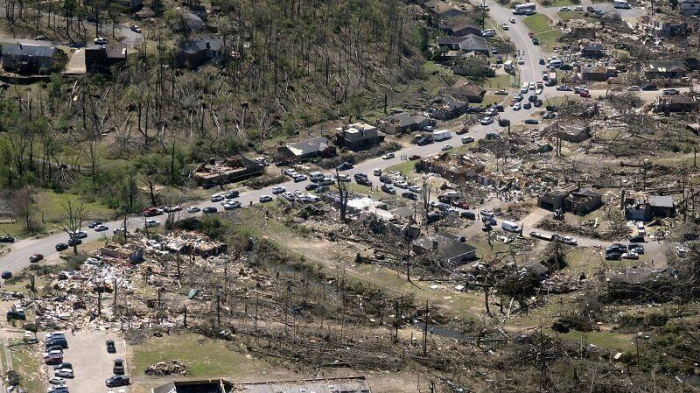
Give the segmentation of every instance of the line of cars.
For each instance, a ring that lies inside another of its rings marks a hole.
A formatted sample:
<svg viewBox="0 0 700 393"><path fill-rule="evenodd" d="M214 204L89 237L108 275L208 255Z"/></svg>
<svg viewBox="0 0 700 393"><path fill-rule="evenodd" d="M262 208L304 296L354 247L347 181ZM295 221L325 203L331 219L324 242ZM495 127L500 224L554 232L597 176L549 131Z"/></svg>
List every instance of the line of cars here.
<svg viewBox="0 0 700 393"><path fill-rule="evenodd" d="M126 386L130 385L130 378L125 375L126 370L124 360L120 358L116 358L113 362L113 376L109 378L105 381L106 386L110 388L113 387L117 387ZM115 354L117 353L115 342L112 340L107 340L106 342L107 352L111 354Z"/></svg>
<svg viewBox="0 0 700 393"><path fill-rule="evenodd" d="M45 345L46 351L44 354L44 363L48 366L53 366L53 372L54 376L50 378L48 382L51 386L48 388L47 393L69 393L69 389L66 385L66 379L70 379L74 378L74 372L72 364L68 362L64 362L64 357L63 350L68 348L68 342L63 332L52 332L45 335Z"/></svg>

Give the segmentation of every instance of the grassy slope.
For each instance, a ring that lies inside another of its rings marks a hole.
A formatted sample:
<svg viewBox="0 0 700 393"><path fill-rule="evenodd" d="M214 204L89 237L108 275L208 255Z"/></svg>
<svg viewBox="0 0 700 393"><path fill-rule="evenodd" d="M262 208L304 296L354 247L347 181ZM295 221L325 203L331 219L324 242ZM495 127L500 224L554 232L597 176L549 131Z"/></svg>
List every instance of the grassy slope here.
<svg viewBox="0 0 700 393"><path fill-rule="evenodd" d="M551 26L552 22L550 18L543 14L536 14L526 17L523 21L529 29L540 41L546 50L550 49L558 44L557 40L561 35L560 29Z"/></svg>

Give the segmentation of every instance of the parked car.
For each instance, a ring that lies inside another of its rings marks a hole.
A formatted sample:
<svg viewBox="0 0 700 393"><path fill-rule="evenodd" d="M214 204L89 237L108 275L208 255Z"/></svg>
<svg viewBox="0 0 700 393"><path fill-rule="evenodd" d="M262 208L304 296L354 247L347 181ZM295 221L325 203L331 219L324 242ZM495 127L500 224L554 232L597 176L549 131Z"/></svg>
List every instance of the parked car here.
<svg viewBox="0 0 700 393"><path fill-rule="evenodd" d="M336 166L338 171L348 170L353 168L353 165L351 163L347 162L343 162Z"/></svg>
<svg viewBox="0 0 700 393"><path fill-rule="evenodd" d="M641 243L645 242L644 236L642 235L641 235L630 236L629 241L632 243Z"/></svg>
<svg viewBox="0 0 700 393"><path fill-rule="evenodd" d="M635 260L639 259L639 254L631 251L629 252L623 253L621 256L622 259L626 259Z"/></svg>
<svg viewBox="0 0 700 393"><path fill-rule="evenodd" d="M130 27L131 31L132 31L136 33L141 33L141 29L136 25L133 25Z"/></svg>
<svg viewBox="0 0 700 393"><path fill-rule="evenodd" d="M532 104L529 102L528 102L523 105L523 109L530 109L532 108Z"/></svg>
<svg viewBox="0 0 700 393"><path fill-rule="evenodd" d="M62 251L63 251L69 248L68 244L64 243L59 243L55 245L55 250L59 252Z"/></svg>
<svg viewBox="0 0 700 393"><path fill-rule="evenodd" d="M644 246L640 244L630 244L628 248L631 252L634 252L640 255L643 255L645 252Z"/></svg>
<svg viewBox="0 0 700 393"><path fill-rule="evenodd" d="M219 202L224 200L225 199L224 195L218 194L214 194L213 196L212 194L210 198L211 202Z"/></svg>
<svg viewBox="0 0 700 393"><path fill-rule="evenodd" d="M64 369L73 370L73 367L71 363L69 362L64 362L60 364L54 366L54 371L59 371L57 370Z"/></svg>
<svg viewBox="0 0 700 393"><path fill-rule="evenodd" d="M395 154L390 152L391 153L387 153L382 156L382 159L386 160L390 159L395 158Z"/></svg>
<svg viewBox="0 0 700 393"><path fill-rule="evenodd" d="M83 239L88 237L88 234L84 231L76 231L70 234L71 239L72 238L79 239Z"/></svg>
<svg viewBox="0 0 700 393"><path fill-rule="evenodd" d="M574 238L570 236L565 236L561 237L561 242L568 245L577 245L577 240Z"/></svg>
<svg viewBox="0 0 700 393"><path fill-rule="evenodd" d="M233 202L226 202L222 204L224 210L231 210L243 207L240 201L235 201Z"/></svg>
<svg viewBox="0 0 700 393"><path fill-rule="evenodd" d="M124 359L114 359L113 369L113 373L116 375L121 375L125 373L124 361L122 360Z"/></svg>
<svg viewBox="0 0 700 393"><path fill-rule="evenodd" d="M392 194L396 194L396 192L395 188L390 185L386 184L384 184L381 186L381 190L385 192L394 195Z"/></svg>
<svg viewBox="0 0 700 393"><path fill-rule="evenodd" d="M259 197L259 202L263 203L272 201L273 200L272 196L268 195L263 195Z"/></svg>
<svg viewBox="0 0 700 393"><path fill-rule="evenodd" d="M480 122L481 125L488 125L492 123L493 123L493 118L492 118L488 116L486 117L484 117Z"/></svg>
<svg viewBox="0 0 700 393"><path fill-rule="evenodd" d="M102 224L102 222L100 221L96 221L92 222L88 224L88 228L94 228Z"/></svg>
<svg viewBox="0 0 700 393"><path fill-rule="evenodd" d="M277 187L273 187L271 191L272 191L272 193L276 195L277 194L281 194L287 191L286 190L284 187L280 186L275 186ZM315 186L317 185L315 184L311 183Z"/></svg>
<svg viewBox="0 0 700 393"><path fill-rule="evenodd" d="M239 197L240 193L238 190L231 190L224 195L225 199L233 199Z"/></svg>
<svg viewBox="0 0 700 393"><path fill-rule="evenodd" d="M664 95L676 95L680 94L680 91L678 89L672 88L668 88L670 89L664 89L663 92Z"/></svg>
<svg viewBox="0 0 700 393"><path fill-rule="evenodd" d="M35 263L40 261L44 259L44 256L41 254L36 253L32 255L31 255L29 259L31 263Z"/></svg>
<svg viewBox="0 0 700 393"><path fill-rule="evenodd" d="M589 91L581 91L579 94L580 97L585 98L591 98L591 95Z"/></svg>
<svg viewBox="0 0 700 393"><path fill-rule="evenodd" d="M460 215L461 217L466 219L475 220L476 218L476 216L474 212L468 211L464 211L460 213Z"/></svg>
<svg viewBox="0 0 700 393"><path fill-rule="evenodd" d="M145 227L149 228L152 227L156 227L160 225L160 222L156 220L148 220L146 221L145 222Z"/></svg>
<svg viewBox="0 0 700 393"><path fill-rule="evenodd" d="M1 278L4 279L8 279L12 277L12 273L9 271L4 271L3 273L2 271Z"/></svg>
<svg viewBox="0 0 700 393"><path fill-rule="evenodd" d="M108 44L108 40L106 38L102 37L98 37L93 40L93 41L95 45L106 45Z"/></svg>
<svg viewBox="0 0 700 393"><path fill-rule="evenodd" d="M72 369L66 368L62 368L60 369L55 371L54 374L55 376L63 378L67 378L71 379L74 378L74 372ZM59 366L66 364L67 363L61 363Z"/></svg>
<svg viewBox="0 0 700 393"><path fill-rule="evenodd" d="M401 196L407 199L414 200L418 200L418 195L412 192L408 191L401 193Z"/></svg>
<svg viewBox="0 0 700 393"><path fill-rule="evenodd" d="M643 92L644 91L657 91L658 89L658 87L656 85L652 84L648 84L642 87Z"/></svg>
<svg viewBox="0 0 700 393"><path fill-rule="evenodd" d="M447 151L451 149L452 149L452 145L448 144L446 144L441 147L442 152L443 151Z"/></svg>
<svg viewBox="0 0 700 393"><path fill-rule="evenodd" d="M508 95L508 94L507 90L503 89L500 89L495 92L496 95Z"/></svg>
<svg viewBox="0 0 700 393"><path fill-rule="evenodd" d="M112 340L107 340L106 343L107 352L110 353L116 353L116 349L115 342Z"/></svg>
<svg viewBox="0 0 700 393"><path fill-rule="evenodd" d="M97 232L103 232L108 230L109 228L105 225L100 225L96 227L93 229Z"/></svg>
<svg viewBox="0 0 700 393"><path fill-rule="evenodd" d="M613 253L606 253L605 258L605 260L621 260L622 258L622 254L620 253L615 252Z"/></svg>
<svg viewBox="0 0 700 393"><path fill-rule="evenodd" d="M3 235L5 236L0 236L0 243L14 243L15 239L14 237L7 235Z"/></svg>
<svg viewBox="0 0 700 393"><path fill-rule="evenodd" d="M211 214L219 212L217 211L219 210L215 207L210 206L202 209L202 213L207 214Z"/></svg>
<svg viewBox="0 0 700 393"><path fill-rule="evenodd" d="M72 238L68 240L67 244L71 247L73 247L82 244L82 240L76 238Z"/></svg>
<svg viewBox="0 0 700 393"><path fill-rule="evenodd" d="M527 119L526 121L525 119L525 124L535 125L540 123L539 122L537 119L536 119Z"/></svg>
<svg viewBox="0 0 700 393"><path fill-rule="evenodd" d="M560 85L555 89L558 91L571 91L573 90L570 86L564 85Z"/></svg>
<svg viewBox="0 0 700 393"><path fill-rule="evenodd" d="M639 86L630 86L628 89L628 91L641 91L641 87Z"/></svg>
<svg viewBox="0 0 700 393"><path fill-rule="evenodd" d="M474 138L472 137L462 137L461 140L463 144L468 144L474 142Z"/></svg>
<svg viewBox="0 0 700 393"><path fill-rule="evenodd" d="M53 377L51 377L48 382L52 385L65 385L66 381L65 379L57 376Z"/></svg>
<svg viewBox="0 0 700 393"><path fill-rule="evenodd" d="M193 214L194 213L200 212L202 210L198 207L194 206L187 208L187 213Z"/></svg>
<svg viewBox="0 0 700 393"><path fill-rule="evenodd" d="M111 377L106 380L106 386L109 387L115 387L126 386L130 385L130 380L128 377L116 375L112 377Z"/></svg>

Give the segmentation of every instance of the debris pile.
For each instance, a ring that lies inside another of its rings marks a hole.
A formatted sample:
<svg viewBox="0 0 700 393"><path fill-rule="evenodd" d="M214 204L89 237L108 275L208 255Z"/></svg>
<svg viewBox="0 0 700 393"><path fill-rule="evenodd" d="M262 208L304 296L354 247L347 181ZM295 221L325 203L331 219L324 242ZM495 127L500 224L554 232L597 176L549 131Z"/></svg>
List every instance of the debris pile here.
<svg viewBox="0 0 700 393"><path fill-rule="evenodd" d="M151 376L160 376L158 377L173 375L187 375L188 373L186 366L182 363L176 360L173 360L169 362L159 362L152 364L146 368L145 373Z"/></svg>

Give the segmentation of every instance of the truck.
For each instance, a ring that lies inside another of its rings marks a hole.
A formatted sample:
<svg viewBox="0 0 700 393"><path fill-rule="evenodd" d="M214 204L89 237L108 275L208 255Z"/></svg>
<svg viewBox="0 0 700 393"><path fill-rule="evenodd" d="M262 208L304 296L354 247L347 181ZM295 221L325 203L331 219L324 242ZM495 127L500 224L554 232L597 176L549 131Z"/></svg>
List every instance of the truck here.
<svg viewBox="0 0 700 393"><path fill-rule="evenodd" d="M520 227L517 223L510 221L506 220L502 220L501 225L502 229L509 232L520 232Z"/></svg>
<svg viewBox="0 0 700 393"><path fill-rule="evenodd" d="M547 79L547 86L551 86L556 85L557 81L557 76L556 72L550 72Z"/></svg>
<svg viewBox="0 0 700 393"><path fill-rule="evenodd" d="M627 0L614 0L613 3L614 8L619 9L631 9L631 6Z"/></svg>
<svg viewBox="0 0 700 393"><path fill-rule="evenodd" d="M449 130L437 130L433 132L432 137L433 141L440 141L447 140L451 138L451 134Z"/></svg>
<svg viewBox="0 0 700 393"><path fill-rule="evenodd" d="M513 13L515 15L531 15L536 13L536 7L535 3L523 3L525 4L520 4L515 6Z"/></svg>
<svg viewBox="0 0 700 393"><path fill-rule="evenodd" d="M513 61L511 60L509 60L505 62L503 66L505 71L508 73L512 73L514 72Z"/></svg>

